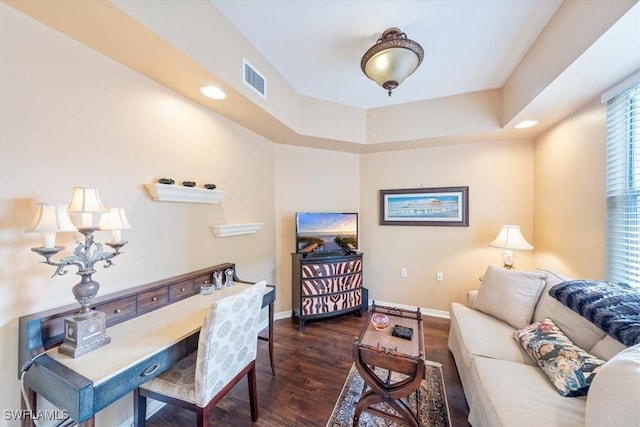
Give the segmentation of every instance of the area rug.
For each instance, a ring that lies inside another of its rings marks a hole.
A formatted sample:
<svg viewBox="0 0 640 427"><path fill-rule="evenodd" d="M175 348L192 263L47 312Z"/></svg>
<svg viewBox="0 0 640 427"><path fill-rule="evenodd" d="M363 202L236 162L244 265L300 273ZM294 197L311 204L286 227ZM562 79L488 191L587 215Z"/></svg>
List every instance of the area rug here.
<svg viewBox="0 0 640 427"><path fill-rule="evenodd" d="M443 379L441 364L430 361L426 361L425 375L420 387L419 397L420 401L420 409L419 413L420 425L424 427L449 427L451 424ZM352 427L354 411L363 391L364 382L353 364L326 427ZM393 421L376 416L369 412L363 411L360 417L360 427L389 427L399 425ZM407 400L408 405L415 410L416 404L416 396L414 392ZM390 406L384 403L373 405L386 412L393 411ZM375 372L380 376L386 378L386 371ZM402 375L394 373L393 375Z"/></svg>

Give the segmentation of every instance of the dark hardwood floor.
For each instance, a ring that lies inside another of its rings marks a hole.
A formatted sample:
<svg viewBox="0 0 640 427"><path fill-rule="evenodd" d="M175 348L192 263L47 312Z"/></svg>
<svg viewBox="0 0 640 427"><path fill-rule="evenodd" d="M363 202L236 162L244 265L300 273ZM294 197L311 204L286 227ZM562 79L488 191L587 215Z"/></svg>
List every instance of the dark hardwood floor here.
<svg viewBox="0 0 640 427"><path fill-rule="evenodd" d="M352 364L352 350L354 338L358 336L366 316L360 317L351 313L317 321L308 321L303 332L298 331L296 319L284 319L275 322L274 335L274 347L276 375L272 376L269 363L268 344L260 340L258 345L257 372L259 409L259 420L255 423L251 422L248 399L247 381L243 380L224 398L210 414L209 425L220 427L257 426L272 427L325 427ZM468 409L453 359L447 348L449 320L426 316L423 324L425 348L427 359L442 363L451 418L453 426L467 426ZM195 425L195 413L167 405L147 421L147 425L154 427Z"/></svg>

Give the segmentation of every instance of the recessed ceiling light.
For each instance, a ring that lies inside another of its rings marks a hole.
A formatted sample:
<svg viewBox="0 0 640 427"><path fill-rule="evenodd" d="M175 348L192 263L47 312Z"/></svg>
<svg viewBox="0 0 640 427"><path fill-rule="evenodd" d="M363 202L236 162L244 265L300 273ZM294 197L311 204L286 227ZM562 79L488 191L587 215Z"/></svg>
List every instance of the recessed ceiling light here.
<svg viewBox="0 0 640 427"><path fill-rule="evenodd" d="M226 98L226 93L222 90L219 88L215 86L205 86L200 89L200 90L203 95L212 99L221 100Z"/></svg>
<svg viewBox="0 0 640 427"><path fill-rule="evenodd" d="M534 120L525 120L515 125L515 128L519 129L523 129L527 128L532 127L538 124L538 121Z"/></svg>

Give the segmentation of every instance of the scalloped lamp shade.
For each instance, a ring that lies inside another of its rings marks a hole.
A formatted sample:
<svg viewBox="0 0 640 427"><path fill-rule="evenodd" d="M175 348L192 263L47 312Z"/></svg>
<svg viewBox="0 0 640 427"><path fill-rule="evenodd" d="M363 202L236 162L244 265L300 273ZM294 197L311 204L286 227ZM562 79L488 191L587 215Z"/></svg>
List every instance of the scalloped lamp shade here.
<svg viewBox="0 0 640 427"><path fill-rule="evenodd" d="M38 203L34 217L31 224L26 230L28 232L43 232L43 248L55 248L55 236L56 232L75 232L77 229L71 220L68 213L66 204L60 203Z"/></svg>
<svg viewBox="0 0 640 427"><path fill-rule="evenodd" d="M94 219L93 214L104 213L106 210L101 201L99 195L98 190L94 188L74 187L73 190L73 197L68 209L69 213L78 214L81 214L81 224L78 228L85 229L94 228ZM77 226L78 215L74 216L74 222Z"/></svg>
<svg viewBox="0 0 640 427"><path fill-rule="evenodd" d="M32 223L26 231L31 232L70 232L77 231L77 229L71 220L68 213L66 204L62 203L38 203Z"/></svg>
<svg viewBox="0 0 640 427"><path fill-rule="evenodd" d="M107 212L100 199L98 190L93 188L74 187L73 192L73 197L68 209L69 213L100 213Z"/></svg>
<svg viewBox="0 0 640 427"><path fill-rule="evenodd" d="M120 230L131 229L132 227L125 214L124 208L108 208L108 212L102 214L98 228L101 230L112 230L112 242L117 243L122 243L122 234Z"/></svg>
<svg viewBox="0 0 640 427"><path fill-rule="evenodd" d="M132 227L127 218L125 212L124 208L108 208L108 212L102 214L100 222L98 228L101 230L116 230L131 229Z"/></svg>

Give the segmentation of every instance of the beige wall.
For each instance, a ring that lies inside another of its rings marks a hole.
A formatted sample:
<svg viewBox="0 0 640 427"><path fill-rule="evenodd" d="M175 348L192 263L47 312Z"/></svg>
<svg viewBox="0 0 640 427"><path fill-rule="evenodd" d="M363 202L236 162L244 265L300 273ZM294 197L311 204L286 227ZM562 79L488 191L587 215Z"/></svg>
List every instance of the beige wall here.
<svg viewBox="0 0 640 427"><path fill-rule="evenodd" d="M501 250L486 246L496 236L501 224L519 224L525 237L533 243L533 147L531 141L483 142L396 152L363 155L361 161L361 248L365 254L365 286L369 287L371 299L444 311L448 309L451 301L463 301L466 291L479 286L478 277L484 273L488 264L501 265ZM379 226L379 189L387 189L449 186L469 186L469 227L395 226ZM531 267L532 253L522 252L517 255L516 267L524 269ZM435 281L437 271L444 272L444 282ZM408 278L401 278L400 268L408 268Z"/></svg>
<svg viewBox="0 0 640 427"><path fill-rule="evenodd" d="M31 221L36 201L69 202L73 186L98 187L105 205L125 207L133 229L122 233L129 243L110 269L98 267L94 279L101 283L100 295L106 294L226 261L236 262L241 278L274 280L275 239L274 220L275 182L273 144L103 56L7 8L2 6L0 140L1 208L0 299L2 409L19 409L17 371L17 333L19 316L74 302L70 287L80 279L72 268L67 276L50 278L55 268L38 263L42 259L28 249L41 245L41 237L23 232ZM200 183L213 182L229 194L218 204L163 203L151 200L142 186L164 176L180 181L190 179ZM262 222L263 226L256 234L216 239L209 228L210 224ZM110 407L98 419L98 425L113 426L131 416L131 399L125 399L121 404ZM59 234L57 244L67 246L66 254L74 247L73 234ZM109 239L107 232L99 232L100 238Z"/></svg>
<svg viewBox="0 0 640 427"><path fill-rule="evenodd" d="M536 266L553 269L573 277L603 279L605 274L606 199L605 195L606 171L606 107L596 100L558 124L535 140L535 211L535 258Z"/></svg>
<svg viewBox="0 0 640 427"><path fill-rule="evenodd" d="M276 309L281 316L291 315L291 253L295 251L295 212L319 211L342 212L359 212L360 162L359 155L283 145L277 145L275 149L276 165L276 222L275 226L277 238L276 245L276 282L278 286Z"/></svg>

